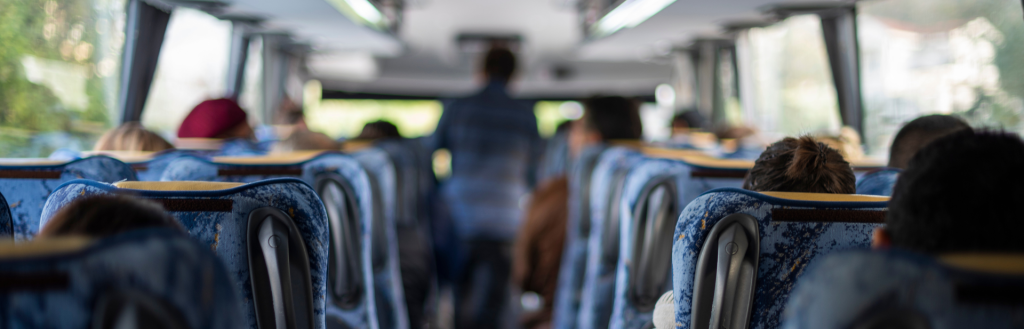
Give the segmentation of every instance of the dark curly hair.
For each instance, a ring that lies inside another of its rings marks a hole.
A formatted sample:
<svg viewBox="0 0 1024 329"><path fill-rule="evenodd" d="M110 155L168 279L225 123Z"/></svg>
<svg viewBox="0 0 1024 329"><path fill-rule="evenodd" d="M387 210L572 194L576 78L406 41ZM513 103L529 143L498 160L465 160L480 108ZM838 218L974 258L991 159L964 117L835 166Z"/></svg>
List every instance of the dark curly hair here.
<svg viewBox="0 0 1024 329"><path fill-rule="evenodd" d="M1024 241L1020 237L1024 224L1017 206L1024 198L1024 143L1018 135L999 131L974 131L967 129L946 136L936 140L916 153L898 179L890 202L886 228L893 246L927 253L972 252L1024 252Z"/></svg>
<svg viewBox="0 0 1024 329"><path fill-rule="evenodd" d="M856 180L852 168L839 152L808 136L797 138L788 137L769 146L756 161L754 166L749 172L743 184L744 189L756 191L798 192L845 194L852 194L856 192Z"/></svg>

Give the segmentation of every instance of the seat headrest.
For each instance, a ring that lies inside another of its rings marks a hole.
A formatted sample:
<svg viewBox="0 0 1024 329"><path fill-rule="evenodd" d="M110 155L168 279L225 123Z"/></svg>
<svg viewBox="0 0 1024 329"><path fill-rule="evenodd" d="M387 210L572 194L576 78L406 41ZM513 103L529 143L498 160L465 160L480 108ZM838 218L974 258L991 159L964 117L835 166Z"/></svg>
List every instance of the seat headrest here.
<svg viewBox="0 0 1024 329"><path fill-rule="evenodd" d="M357 152L370 147L373 145L373 141L369 140L346 140L342 145L341 151L348 153Z"/></svg>
<svg viewBox="0 0 1024 329"><path fill-rule="evenodd" d="M219 150L224 144L224 139L208 138L179 138L174 142L174 146L179 149L194 150Z"/></svg>
<svg viewBox="0 0 1024 329"><path fill-rule="evenodd" d="M0 166L6 165L11 166L53 166L60 165L68 163L68 161L62 160L55 160L43 158L0 158Z"/></svg>
<svg viewBox="0 0 1024 329"><path fill-rule="evenodd" d="M781 199L800 201L844 202L885 202L889 201L890 197L867 195L845 194L815 193L785 192L759 192L764 195Z"/></svg>
<svg viewBox="0 0 1024 329"><path fill-rule="evenodd" d="M1024 275L1024 254L993 254L971 253L956 253L942 255L938 257L939 261L948 266L966 270L996 274L1011 275Z"/></svg>
<svg viewBox="0 0 1024 329"><path fill-rule="evenodd" d="M117 188L124 189L156 191L209 191L230 189L244 185L243 183L223 182L187 181L159 182L127 181L123 181L112 184Z"/></svg>
<svg viewBox="0 0 1024 329"><path fill-rule="evenodd" d="M0 259L13 259L51 255L66 254L81 250L90 245L94 240L86 237L78 236L69 236L65 237L43 238L22 242L16 243L12 240L6 240L0 241Z"/></svg>
<svg viewBox="0 0 1024 329"><path fill-rule="evenodd" d="M299 151L287 153L282 153L263 156L241 157L214 157L213 161L220 164L247 165L273 165L296 164L310 160L326 152L337 151L333 150L314 150L310 151Z"/></svg>
<svg viewBox="0 0 1024 329"><path fill-rule="evenodd" d="M157 152L131 151L88 151L80 153L84 156L103 155L111 157L127 163L132 163L143 162L151 160Z"/></svg>
<svg viewBox="0 0 1024 329"><path fill-rule="evenodd" d="M754 161L734 159L723 159L715 158L702 151L685 149L671 149L648 147L642 149L644 154L651 157L683 161L684 162L691 165L701 167L721 169L731 169L750 170L754 165Z"/></svg>

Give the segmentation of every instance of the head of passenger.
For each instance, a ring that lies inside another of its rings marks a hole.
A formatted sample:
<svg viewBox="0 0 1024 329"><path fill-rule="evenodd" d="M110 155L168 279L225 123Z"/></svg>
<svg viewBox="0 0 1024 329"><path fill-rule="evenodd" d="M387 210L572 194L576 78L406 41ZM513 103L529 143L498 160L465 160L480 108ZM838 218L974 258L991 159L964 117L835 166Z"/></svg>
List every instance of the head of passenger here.
<svg viewBox="0 0 1024 329"><path fill-rule="evenodd" d="M254 132L247 120L247 114L234 100L226 98L206 100L196 106L185 118L178 131L178 138L216 138L220 139L241 138L249 139L253 138Z"/></svg>
<svg viewBox="0 0 1024 329"><path fill-rule="evenodd" d="M893 141L890 151L889 167L906 169L909 161L918 151L933 141L946 135L962 130L971 128L968 124L959 118L947 115L928 115L916 119L908 123L900 129Z"/></svg>
<svg viewBox="0 0 1024 329"><path fill-rule="evenodd" d="M156 152L174 148L172 145L159 135L146 129L138 122L128 122L114 129L108 131L101 136L94 146L94 151L127 151Z"/></svg>
<svg viewBox="0 0 1024 329"><path fill-rule="evenodd" d="M743 184L744 189L755 191L796 192L848 194L855 193L856 178L851 167L838 151L808 136L797 138L788 137L769 146L755 162L754 166L749 172Z"/></svg>
<svg viewBox="0 0 1024 329"><path fill-rule="evenodd" d="M481 75L489 82L497 82L503 84L507 84L512 78L516 70L517 60L513 52L506 47L494 46L484 56L481 68Z"/></svg>
<svg viewBox="0 0 1024 329"><path fill-rule="evenodd" d="M1024 252L1024 241L1020 237L1024 225L1018 205L1024 197L1024 142L1016 134L988 131L975 132L966 128L958 132L942 137L918 151L899 178L890 201L886 227L876 231L874 244L878 247L892 246L932 254L967 252Z"/></svg>
<svg viewBox="0 0 1024 329"><path fill-rule="evenodd" d="M370 140L394 138L400 138L402 137L397 127L393 124L387 121L379 120L378 121L367 123L359 134L355 139Z"/></svg>
<svg viewBox="0 0 1024 329"><path fill-rule="evenodd" d="M321 133L307 130L296 130L290 134L288 138L275 143L270 149L270 153L274 154L285 153L308 150L337 150L341 148L341 143L340 143L326 135Z"/></svg>
<svg viewBox="0 0 1024 329"><path fill-rule="evenodd" d="M184 231L180 224L159 205L153 202L125 195L95 195L78 199L60 209L40 231L36 237L50 237L74 235L92 237L104 237L132 230L153 227L165 227Z"/></svg>
<svg viewBox="0 0 1024 329"><path fill-rule="evenodd" d="M569 138L569 145L570 155L575 157L588 146L599 143L614 140L639 140L642 136L642 126L637 103L624 97L612 96L600 96L588 99L585 103L585 110L582 118L574 122L570 129Z"/></svg>

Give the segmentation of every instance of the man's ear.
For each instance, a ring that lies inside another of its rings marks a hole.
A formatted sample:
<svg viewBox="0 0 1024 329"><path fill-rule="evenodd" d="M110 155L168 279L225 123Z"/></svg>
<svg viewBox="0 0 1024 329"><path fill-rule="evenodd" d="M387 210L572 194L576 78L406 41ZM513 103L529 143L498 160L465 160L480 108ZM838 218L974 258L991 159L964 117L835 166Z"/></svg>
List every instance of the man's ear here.
<svg viewBox="0 0 1024 329"><path fill-rule="evenodd" d="M891 247L891 239L889 234L884 227L879 227L874 229L873 233L872 242L872 249L886 249Z"/></svg>

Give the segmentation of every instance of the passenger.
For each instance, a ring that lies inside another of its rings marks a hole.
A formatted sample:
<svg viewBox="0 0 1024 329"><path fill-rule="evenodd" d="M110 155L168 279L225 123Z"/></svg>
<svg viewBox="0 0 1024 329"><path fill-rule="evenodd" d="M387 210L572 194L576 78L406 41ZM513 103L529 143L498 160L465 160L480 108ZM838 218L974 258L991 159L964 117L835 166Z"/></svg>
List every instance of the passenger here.
<svg viewBox="0 0 1024 329"><path fill-rule="evenodd" d="M507 322L512 243L517 233L522 215L518 200L529 192L531 182L541 151L541 142L533 109L528 104L510 98L506 90L516 68L516 56L508 49L496 47L487 52L480 72L486 80L486 86L475 95L454 101L445 107L432 140L432 150L447 148L451 154L451 176L440 189L440 197L445 203L461 244L460 257L462 262L455 280L455 328L498 328ZM472 287L481 287L482 291L474 291Z"/></svg>
<svg viewBox="0 0 1024 329"><path fill-rule="evenodd" d="M514 246L513 270L512 281L522 292L534 292L542 296L542 305L538 311L522 314L521 325L525 328L548 328L552 319L553 305L567 228L569 188L567 179L563 176L551 179L539 186L532 196L521 231ZM570 129L570 154L579 155L584 148L590 145L611 140L640 139L642 135L642 127L637 104L622 97L596 97L586 102L587 109L582 119L574 122Z"/></svg>
<svg viewBox="0 0 1024 329"><path fill-rule="evenodd" d="M173 228L184 232L183 228L179 222L165 211L160 205L153 202L125 195L95 195L78 199L60 209L39 232L37 236L39 238L74 235L93 237L104 237L136 229L151 227L162 227Z"/></svg>
<svg viewBox="0 0 1024 329"><path fill-rule="evenodd" d="M390 122L383 120L380 120L368 123L363 128L361 132L355 139L373 140L391 138L400 138L402 137L397 127Z"/></svg>
<svg viewBox="0 0 1024 329"><path fill-rule="evenodd" d="M157 152L175 148L174 146L157 134L146 129L138 122L128 122L114 129L108 131L101 136L94 146L94 151L124 151Z"/></svg>
<svg viewBox="0 0 1024 329"><path fill-rule="evenodd" d="M957 117L946 115L930 115L920 117L908 123L900 129L893 141L890 151L890 156L888 166L892 168L906 169L909 161L918 151L933 141L946 135L965 129L972 129L967 123Z"/></svg>
<svg viewBox="0 0 1024 329"><path fill-rule="evenodd" d="M808 136L797 138L788 137L769 146L756 161L743 183L743 189L756 191L796 192L850 194L856 193L855 178L852 168L839 152Z"/></svg>
<svg viewBox="0 0 1024 329"><path fill-rule="evenodd" d="M196 106L186 117L180 126L177 134L178 138L206 138L229 139L235 138L250 139L254 138L253 128L248 124L246 112L233 100L226 98L206 100Z"/></svg>
<svg viewBox="0 0 1024 329"><path fill-rule="evenodd" d="M896 185L890 202L886 226L875 231L873 244L877 247L896 247L931 254L970 252L1014 253L1024 252L1024 241L1019 237L1024 228L1017 205L1024 197L1024 141L1015 134L998 131L975 131L968 129L961 130L940 138L919 150L907 164Z"/></svg>

